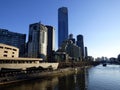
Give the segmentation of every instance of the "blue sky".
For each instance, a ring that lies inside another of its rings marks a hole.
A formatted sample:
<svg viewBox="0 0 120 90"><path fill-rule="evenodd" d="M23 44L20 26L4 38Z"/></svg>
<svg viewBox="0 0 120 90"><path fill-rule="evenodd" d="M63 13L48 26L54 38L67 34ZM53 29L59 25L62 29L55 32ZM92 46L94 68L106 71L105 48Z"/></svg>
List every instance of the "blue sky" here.
<svg viewBox="0 0 120 90"><path fill-rule="evenodd" d="M76 35L80 34L84 35L84 43L88 48L88 54L94 57L99 57L103 56L112 57L117 57L117 56L120 52L120 0L0 0L0 28L8 29L9 30L15 32L23 33L28 34L29 26L29 24L35 23L41 21L42 24L55 26L56 32L56 47L57 45L58 18L58 11L57 13L58 8L63 6L68 7L69 15L69 34L73 33L76 39Z"/></svg>

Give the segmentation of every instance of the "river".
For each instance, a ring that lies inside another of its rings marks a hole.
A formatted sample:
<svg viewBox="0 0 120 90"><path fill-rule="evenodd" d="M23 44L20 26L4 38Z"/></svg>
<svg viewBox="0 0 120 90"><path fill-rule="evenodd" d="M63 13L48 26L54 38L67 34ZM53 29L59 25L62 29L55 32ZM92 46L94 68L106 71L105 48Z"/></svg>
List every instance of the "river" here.
<svg viewBox="0 0 120 90"><path fill-rule="evenodd" d="M103 65L99 65L94 67L93 67L86 69L85 69L78 73L77 72L73 74L69 75L62 76L44 79L43 80L39 79L41 80L36 80L28 81L17 83L11 85L5 86L0 87L0 90L120 90L120 66L118 65L108 65L105 67L101 66Z"/></svg>

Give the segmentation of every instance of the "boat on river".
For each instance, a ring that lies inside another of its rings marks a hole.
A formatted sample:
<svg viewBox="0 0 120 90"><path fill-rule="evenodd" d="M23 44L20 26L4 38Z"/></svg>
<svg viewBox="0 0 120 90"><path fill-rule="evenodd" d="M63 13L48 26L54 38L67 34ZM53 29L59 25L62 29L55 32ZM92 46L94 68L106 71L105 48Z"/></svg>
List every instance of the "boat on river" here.
<svg viewBox="0 0 120 90"><path fill-rule="evenodd" d="M103 63L104 68L106 66L108 65L105 63Z"/></svg>

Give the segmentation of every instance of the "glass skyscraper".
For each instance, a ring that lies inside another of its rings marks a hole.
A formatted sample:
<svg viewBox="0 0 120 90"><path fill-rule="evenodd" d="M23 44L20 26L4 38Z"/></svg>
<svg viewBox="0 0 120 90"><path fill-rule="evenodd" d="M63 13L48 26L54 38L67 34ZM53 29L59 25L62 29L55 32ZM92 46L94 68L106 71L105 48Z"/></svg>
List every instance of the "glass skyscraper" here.
<svg viewBox="0 0 120 90"><path fill-rule="evenodd" d="M64 40L68 39L68 9L66 7L62 7L58 9L58 48L59 48Z"/></svg>
<svg viewBox="0 0 120 90"><path fill-rule="evenodd" d="M83 35L77 35L77 45L81 48L82 60L84 57L84 44Z"/></svg>
<svg viewBox="0 0 120 90"><path fill-rule="evenodd" d="M26 34L23 34L9 31L5 29L0 29L0 43L6 44L9 45L14 46L18 48L19 48L19 53L20 55L18 56L23 57L25 56L25 46L26 38Z"/></svg>

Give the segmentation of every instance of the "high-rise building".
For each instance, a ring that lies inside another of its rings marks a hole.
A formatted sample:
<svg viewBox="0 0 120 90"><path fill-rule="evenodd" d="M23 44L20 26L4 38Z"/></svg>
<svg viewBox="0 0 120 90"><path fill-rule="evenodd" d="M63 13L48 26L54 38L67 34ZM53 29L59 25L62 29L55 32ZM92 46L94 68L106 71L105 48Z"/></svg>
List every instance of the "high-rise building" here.
<svg viewBox="0 0 120 90"><path fill-rule="evenodd" d="M72 41L75 45L75 38L73 38L73 34L70 34L69 36L69 40L73 40Z"/></svg>
<svg viewBox="0 0 120 90"><path fill-rule="evenodd" d="M33 23L35 24L31 24L29 27L29 31L28 44L28 57L39 58L41 58L46 59L47 51L47 26L46 28L43 24L39 23Z"/></svg>
<svg viewBox="0 0 120 90"><path fill-rule="evenodd" d="M76 61L80 61L82 57L81 56L81 48L76 45L72 42L73 41L69 39L67 40L66 40L62 43L61 48L58 49L58 52L64 52L69 55L69 60L71 57L71 60Z"/></svg>
<svg viewBox="0 0 120 90"><path fill-rule="evenodd" d="M64 40L68 39L68 9L66 7L62 7L58 9L58 48L59 48Z"/></svg>
<svg viewBox="0 0 120 90"><path fill-rule="evenodd" d="M53 57L53 52L55 49L55 31L54 27L46 25L47 29L47 33L48 31L47 35L48 39L47 37L47 51L48 61L49 61L53 60L52 55Z"/></svg>
<svg viewBox="0 0 120 90"><path fill-rule="evenodd" d="M25 55L25 46L26 38L26 34L23 34L9 31L5 29L0 29L0 43L6 44L9 45L14 46L18 48L19 48L19 55L20 57L24 57Z"/></svg>
<svg viewBox="0 0 120 90"><path fill-rule="evenodd" d="M88 55L87 47L85 47L85 57L89 56Z"/></svg>
<svg viewBox="0 0 120 90"><path fill-rule="evenodd" d="M83 35L77 35L77 44L81 49L82 60L84 57L84 46Z"/></svg>

